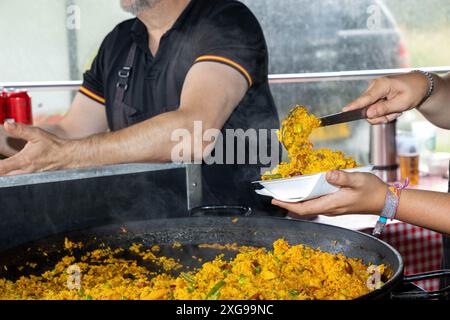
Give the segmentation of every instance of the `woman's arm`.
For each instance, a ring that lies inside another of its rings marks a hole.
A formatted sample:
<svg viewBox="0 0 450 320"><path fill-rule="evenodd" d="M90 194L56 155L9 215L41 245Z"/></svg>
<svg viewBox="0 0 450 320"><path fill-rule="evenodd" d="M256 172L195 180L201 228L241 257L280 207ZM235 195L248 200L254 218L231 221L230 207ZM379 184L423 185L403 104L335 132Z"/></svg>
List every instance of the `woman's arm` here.
<svg viewBox="0 0 450 320"><path fill-rule="evenodd" d="M326 215L363 214L361 213L379 215L384 207L385 199L388 186L375 175L367 173L349 173L341 171L332 171L327 173L327 181L341 188L338 192L316 199L301 203L285 203L274 199L272 203L288 210L300 216L304 216L322 214ZM450 234L450 194L426 191L412 190L403 190L400 201L396 219L440 232Z"/></svg>
<svg viewBox="0 0 450 320"><path fill-rule="evenodd" d="M404 190L402 193L397 214L396 219L412 224L424 227L447 234L450 234L450 194L436 192L417 190Z"/></svg>
<svg viewBox="0 0 450 320"><path fill-rule="evenodd" d="M423 74L415 72L413 73L379 78L371 82L366 92L359 98L354 101L344 108L344 111L352 110L370 106L367 113L370 123L375 124L385 123L393 120L399 117L405 111L415 108L419 111L432 123L442 128L450 129L450 75L443 77L437 75L433 75L435 86L433 93L424 103L423 100L429 91L429 79Z"/></svg>
<svg viewBox="0 0 450 320"><path fill-rule="evenodd" d="M444 77L440 77L436 75L433 75L435 82L436 86L434 92L430 98L421 105L417 107L418 111L422 113L427 120L439 127L446 129L450 129L450 73Z"/></svg>

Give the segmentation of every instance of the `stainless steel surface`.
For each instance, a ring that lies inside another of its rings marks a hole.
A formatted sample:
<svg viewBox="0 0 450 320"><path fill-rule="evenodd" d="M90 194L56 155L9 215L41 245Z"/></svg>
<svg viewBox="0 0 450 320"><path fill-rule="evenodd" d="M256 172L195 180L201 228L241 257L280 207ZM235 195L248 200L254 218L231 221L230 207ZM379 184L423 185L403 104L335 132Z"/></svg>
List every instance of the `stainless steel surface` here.
<svg viewBox="0 0 450 320"><path fill-rule="evenodd" d="M81 169L66 170L13 176L0 177L0 189L5 188L30 185L83 179L103 177L118 175L138 173L183 168L184 168L188 165L176 164L123 164L119 165Z"/></svg>
<svg viewBox="0 0 450 320"><path fill-rule="evenodd" d="M398 164L397 159L396 136L396 121L387 124L375 125L371 126L370 137L370 163L375 166L375 171L381 179L387 182L397 181L397 172Z"/></svg>
<svg viewBox="0 0 450 320"><path fill-rule="evenodd" d="M273 84L280 83L298 83L313 82L336 81L343 81L366 80L372 79L377 77L386 76L410 72L414 69L381 69L377 70L344 71L336 72L306 73L278 74L269 75L269 82ZM22 88L27 89L30 91L47 91L70 90L78 90L82 83L82 81L44 81L40 82L0 82L0 87L9 88ZM445 73L450 72L450 66L441 66L439 67L419 68L422 70L437 73Z"/></svg>
<svg viewBox="0 0 450 320"><path fill-rule="evenodd" d="M30 91L61 91L74 90L78 90L82 83L82 81L41 81L39 82L0 82L0 88L8 88L27 89Z"/></svg>
<svg viewBox="0 0 450 320"><path fill-rule="evenodd" d="M367 118L367 111L368 107L363 108L346 112L342 112L326 116L319 119L321 122L321 126L327 126L350 122L353 121L365 119Z"/></svg>
<svg viewBox="0 0 450 320"><path fill-rule="evenodd" d="M202 196L203 192L202 183L202 169L200 164L188 164L186 170L186 180L187 200L187 204L188 210L201 206L203 202L202 203L203 198Z"/></svg>

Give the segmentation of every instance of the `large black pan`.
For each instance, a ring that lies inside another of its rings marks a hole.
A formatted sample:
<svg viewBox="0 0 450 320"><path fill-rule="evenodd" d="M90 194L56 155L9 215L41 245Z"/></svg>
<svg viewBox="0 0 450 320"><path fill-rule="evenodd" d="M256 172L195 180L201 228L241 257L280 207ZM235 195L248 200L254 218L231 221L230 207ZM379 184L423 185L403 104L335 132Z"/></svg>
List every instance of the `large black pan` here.
<svg viewBox="0 0 450 320"><path fill-rule="evenodd" d="M152 245L157 244L162 245L164 254L178 257L185 266L196 267L196 260L192 259L192 255L206 259L211 259L217 253L210 250L200 249L195 245L207 243L237 243L241 245L257 246L270 248L273 242L282 237L292 244L303 244L332 253L342 253L349 257L360 258L366 263L385 264L392 270L392 275L382 288L374 291L362 297L363 299L372 298L434 298L447 294L443 292L402 294L396 294L395 289L404 281L414 281L419 279L410 277L406 279L403 275L403 265L402 258L396 250L387 244L373 237L366 234L332 226L310 222L278 218L248 217L240 216L234 224L231 217L206 216L185 218L150 220L129 223L122 225L113 225L54 236L28 244L0 253L0 264L10 265L8 273L1 271L0 277L5 276L11 277L14 266L23 265L23 262L38 259L41 268L49 267L57 255L66 236L75 241L81 240L88 244L86 251L101 242L113 247L127 247L136 242ZM35 256L33 254L38 248L47 252L51 258L44 261L41 253ZM186 247L184 251L172 249L172 245L176 240ZM440 275L449 275L450 271L438 273ZM430 275L425 275L425 278L434 277L434 273ZM41 272L38 267L37 272Z"/></svg>

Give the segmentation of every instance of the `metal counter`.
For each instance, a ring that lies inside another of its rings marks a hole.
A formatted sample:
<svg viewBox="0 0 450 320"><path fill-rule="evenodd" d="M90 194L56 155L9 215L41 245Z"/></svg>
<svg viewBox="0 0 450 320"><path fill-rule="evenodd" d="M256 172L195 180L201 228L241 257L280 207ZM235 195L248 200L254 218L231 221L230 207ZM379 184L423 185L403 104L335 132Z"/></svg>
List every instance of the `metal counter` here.
<svg viewBox="0 0 450 320"><path fill-rule="evenodd" d="M121 165L116 165L101 167L66 170L40 173L0 177L0 189L5 188L21 186L32 185L47 183L69 181L74 180L94 178L105 177L117 175L138 173L172 169L185 168L185 165L177 164L123 164Z"/></svg>
<svg viewBox="0 0 450 320"><path fill-rule="evenodd" d="M125 164L95 168L72 170L6 177L0 177L0 251L22 243L42 238L53 234L113 223L161 218L187 217L189 209L201 205L202 196L201 165L163 164Z"/></svg>

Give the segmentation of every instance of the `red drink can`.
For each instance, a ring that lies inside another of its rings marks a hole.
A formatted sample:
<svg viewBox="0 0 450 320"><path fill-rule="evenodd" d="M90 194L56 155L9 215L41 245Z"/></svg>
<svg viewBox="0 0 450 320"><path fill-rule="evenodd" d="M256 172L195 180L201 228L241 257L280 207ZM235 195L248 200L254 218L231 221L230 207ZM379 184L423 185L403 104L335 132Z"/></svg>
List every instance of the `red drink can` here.
<svg viewBox="0 0 450 320"><path fill-rule="evenodd" d="M5 93L2 89L0 92L0 125L3 125L5 120L6 120L7 108L7 101Z"/></svg>
<svg viewBox="0 0 450 320"><path fill-rule="evenodd" d="M7 103L6 114L6 119L13 119L15 122L27 125L32 125L33 121L32 120L32 107L31 98L26 90L19 90L15 91L6 92L6 99Z"/></svg>

